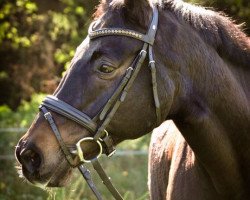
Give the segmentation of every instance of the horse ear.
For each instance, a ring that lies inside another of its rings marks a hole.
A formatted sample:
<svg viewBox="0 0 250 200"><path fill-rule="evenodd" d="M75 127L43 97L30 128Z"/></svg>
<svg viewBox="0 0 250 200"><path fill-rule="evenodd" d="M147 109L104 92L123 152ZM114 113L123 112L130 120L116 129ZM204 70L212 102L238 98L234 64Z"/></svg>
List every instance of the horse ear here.
<svg viewBox="0 0 250 200"><path fill-rule="evenodd" d="M133 23L133 22L140 25L144 28L147 28L151 18L151 14L153 14L149 11L151 11L149 0L112 0L114 1L110 4L114 3L115 4L117 3L121 5L122 3L122 6L124 9L125 18Z"/></svg>
<svg viewBox="0 0 250 200"><path fill-rule="evenodd" d="M127 17L134 22L136 22L140 24L143 28L147 28L151 18L151 12L150 4L148 0L124 0L124 5L126 12Z"/></svg>

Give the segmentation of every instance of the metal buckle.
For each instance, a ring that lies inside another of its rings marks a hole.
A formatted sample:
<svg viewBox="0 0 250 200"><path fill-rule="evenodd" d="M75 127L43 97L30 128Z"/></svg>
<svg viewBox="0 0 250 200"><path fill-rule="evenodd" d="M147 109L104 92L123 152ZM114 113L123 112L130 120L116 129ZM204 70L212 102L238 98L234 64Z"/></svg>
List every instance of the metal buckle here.
<svg viewBox="0 0 250 200"><path fill-rule="evenodd" d="M44 114L45 119L47 120L51 119L52 116L50 112L48 112Z"/></svg>
<svg viewBox="0 0 250 200"><path fill-rule="evenodd" d="M102 146L99 140L95 141L93 137L85 137L87 138L80 139L76 144L76 146L77 154L81 162L88 163L90 163L93 158L89 160L85 159L83 153L81 146L82 143L88 141L94 141L98 144L99 148L99 152L96 157L97 158L99 158L101 155L103 151L103 150Z"/></svg>

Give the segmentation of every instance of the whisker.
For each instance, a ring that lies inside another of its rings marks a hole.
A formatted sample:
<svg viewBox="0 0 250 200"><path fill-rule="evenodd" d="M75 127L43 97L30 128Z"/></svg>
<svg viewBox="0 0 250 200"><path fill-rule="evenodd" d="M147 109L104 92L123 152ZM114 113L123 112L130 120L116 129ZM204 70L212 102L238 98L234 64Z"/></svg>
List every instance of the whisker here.
<svg viewBox="0 0 250 200"><path fill-rule="evenodd" d="M18 170L22 169L23 168L19 165L17 165L13 167Z"/></svg>

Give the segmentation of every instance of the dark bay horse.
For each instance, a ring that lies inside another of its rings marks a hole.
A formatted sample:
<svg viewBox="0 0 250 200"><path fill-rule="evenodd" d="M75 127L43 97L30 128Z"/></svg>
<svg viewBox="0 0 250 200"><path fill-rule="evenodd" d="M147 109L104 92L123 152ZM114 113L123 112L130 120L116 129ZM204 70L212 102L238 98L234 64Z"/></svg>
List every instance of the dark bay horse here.
<svg viewBox="0 0 250 200"><path fill-rule="evenodd" d="M157 87L161 112L161 122L172 118L175 123L201 163L219 197L226 199L250 199L248 188L250 181L250 138L249 134L250 128L250 65L250 41L240 29L227 18L214 12L184 3L178 0L155 1L137 0L102 0L95 14L96 23L93 29L108 28L117 28L134 30L143 33L147 32L153 13L152 9L153 5L157 5L159 13L159 21L153 49L155 58ZM99 113L119 85L130 65L142 48L143 42L130 37L111 35L90 40L88 36L78 48L69 69L54 93L56 97L93 118ZM39 113L28 131L20 140L16 150L16 156L21 165L24 176L32 183L47 186L63 186L68 182L72 169L67 162L58 142L42 113ZM115 145L126 139L137 138L151 131L157 126L157 116L155 112L155 99L152 91L150 70L146 59L125 100L121 105L107 127ZM74 145L80 138L93 136L89 130L66 118L56 113L52 113L64 142L68 146ZM90 143L84 146L85 155L90 156L98 151L97 146Z"/></svg>

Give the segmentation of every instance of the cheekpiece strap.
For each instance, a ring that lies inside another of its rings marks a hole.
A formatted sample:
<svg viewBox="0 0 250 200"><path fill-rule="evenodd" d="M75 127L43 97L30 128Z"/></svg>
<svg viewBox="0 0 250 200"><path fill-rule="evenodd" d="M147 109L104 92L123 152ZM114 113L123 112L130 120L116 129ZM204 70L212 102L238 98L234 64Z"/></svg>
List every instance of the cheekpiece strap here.
<svg viewBox="0 0 250 200"><path fill-rule="evenodd" d="M45 118L48 122L57 139L57 140L59 143L62 150L65 155L67 160L72 167L76 166L75 165L74 161L71 154L63 140L61 135L57 127L51 114L44 106L40 106L40 109L43 113Z"/></svg>

